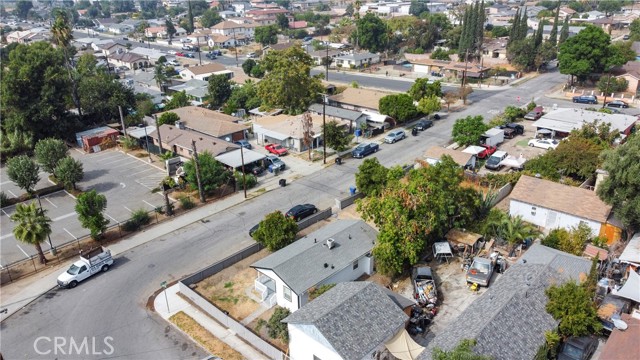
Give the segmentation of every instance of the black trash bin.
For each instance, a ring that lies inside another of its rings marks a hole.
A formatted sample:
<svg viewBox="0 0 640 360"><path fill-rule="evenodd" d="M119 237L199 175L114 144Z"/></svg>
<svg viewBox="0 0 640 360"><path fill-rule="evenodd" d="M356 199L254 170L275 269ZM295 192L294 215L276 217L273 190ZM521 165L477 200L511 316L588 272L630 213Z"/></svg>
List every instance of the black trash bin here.
<svg viewBox="0 0 640 360"><path fill-rule="evenodd" d="M342 163L342 159L341 157L337 157L335 160L335 162L337 165L341 165Z"/></svg>
<svg viewBox="0 0 640 360"><path fill-rule="evenodd" d="M412 130L412 132L411 132L413 136L417 136L418 134L418 129L414 127Z"/></svg>
<svg viewBox="0 0 640 360"><path fill-rule="evenodd" d="M279 184L281 187L285 187L286 185L286 179L281 179L279 180Z"/></svg>

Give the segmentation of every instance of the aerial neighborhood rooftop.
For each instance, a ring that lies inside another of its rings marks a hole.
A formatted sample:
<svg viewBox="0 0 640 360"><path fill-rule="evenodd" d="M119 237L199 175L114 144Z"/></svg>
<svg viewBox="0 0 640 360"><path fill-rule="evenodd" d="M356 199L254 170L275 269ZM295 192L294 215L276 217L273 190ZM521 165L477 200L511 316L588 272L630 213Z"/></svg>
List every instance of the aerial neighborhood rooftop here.
<svg viewBox="0 0 640 360"><path fill-rule="evenodd" d="M640 299L640 101L640 8L632 1L394 0L372 1L291 0L219 1L189 0L53 1L18 0L0 3L0 279L1 358L241 359L310 360L410 359L579 360L639 359Z"/></svg>

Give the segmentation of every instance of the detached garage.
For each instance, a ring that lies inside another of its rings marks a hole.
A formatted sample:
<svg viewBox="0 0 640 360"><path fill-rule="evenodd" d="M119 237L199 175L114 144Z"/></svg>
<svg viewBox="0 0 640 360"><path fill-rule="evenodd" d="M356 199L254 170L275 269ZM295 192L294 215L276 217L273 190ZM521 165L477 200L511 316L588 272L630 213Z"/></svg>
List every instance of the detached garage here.
<svg viewBox="0 0 640 360"><path fill-rule="evenodd" d="M78 146L83 148L84 151L89 153L102 151L101 150L115 146L119 133L118 131L109 127L100 127L93 129L77 133L76 134L76 141Z"/></svg>

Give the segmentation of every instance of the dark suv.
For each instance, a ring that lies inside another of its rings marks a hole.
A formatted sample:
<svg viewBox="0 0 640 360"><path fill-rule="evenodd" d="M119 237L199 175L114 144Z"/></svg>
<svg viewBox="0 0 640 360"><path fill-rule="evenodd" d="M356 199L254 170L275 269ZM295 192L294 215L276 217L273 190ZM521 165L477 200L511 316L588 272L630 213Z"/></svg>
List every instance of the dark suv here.
<svg viewBox="0 0 640 360"><path fill-rule="evenodd" d="M368 155L377 152L379 148L379 144L369 143L365 143L357 146L352 152L352 157L357 158L363 158Z"/></svg>
<svg viewBox="0 0 640 360"><path fill-rule="evenodd" d="M597 104L598 103L597 99L595 96L591 95L584 95L582 96L576 96L572 99L574 103Z"/></svg>

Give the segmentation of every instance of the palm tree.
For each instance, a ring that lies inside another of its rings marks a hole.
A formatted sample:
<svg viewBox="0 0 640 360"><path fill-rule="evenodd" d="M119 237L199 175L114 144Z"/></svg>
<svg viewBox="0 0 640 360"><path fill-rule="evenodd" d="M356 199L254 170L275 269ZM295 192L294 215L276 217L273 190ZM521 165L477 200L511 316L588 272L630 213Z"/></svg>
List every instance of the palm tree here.
<svg viewBox="0 0 640 360"><path fill-rule="evenodd" d="M516 244L528 238L533 238L539 236L540 232L537 228L530 224L522 220L521 216L512 217L510 216L502 220L502 225L500 229L501 237L505 240L510 244Z"/></svg>
<svg viewBox="0 0 640 360"><path fill-rule="evenodd" d="M69 51L70 44L73 38L72 29L71 29L69 17L67 12L63 10L57 10L55 14L55 20L51 28L52 39L55 44L62 49L64 56L65 64L72 87L72 98L76 107L77 107L79 116L82 117L82 112L79 94L78 93L78 79L76 78L77 72L72 68Z"/></svg>
<svg viewBox="0 0 640 360"><path fill-rule="evenodd" d="M15 213L11 215L11 220L17 222L13 230L13 235L22 243L34 245L37 251L41 264L46 264L46 259L40 244L46 240L51 233L51 219L46 214L46 210L37 207L35 201L27 205L23 204L16 205Z"/></svg>
<svg viewBox="0 0 640 360"><path fill-rule="evenodd" d="M165 84L168 80L164 66L162 63L157 63L155 66L154 76L154 80L155 80L158 87L162 92L163 90L163 84Z"/></svg>

